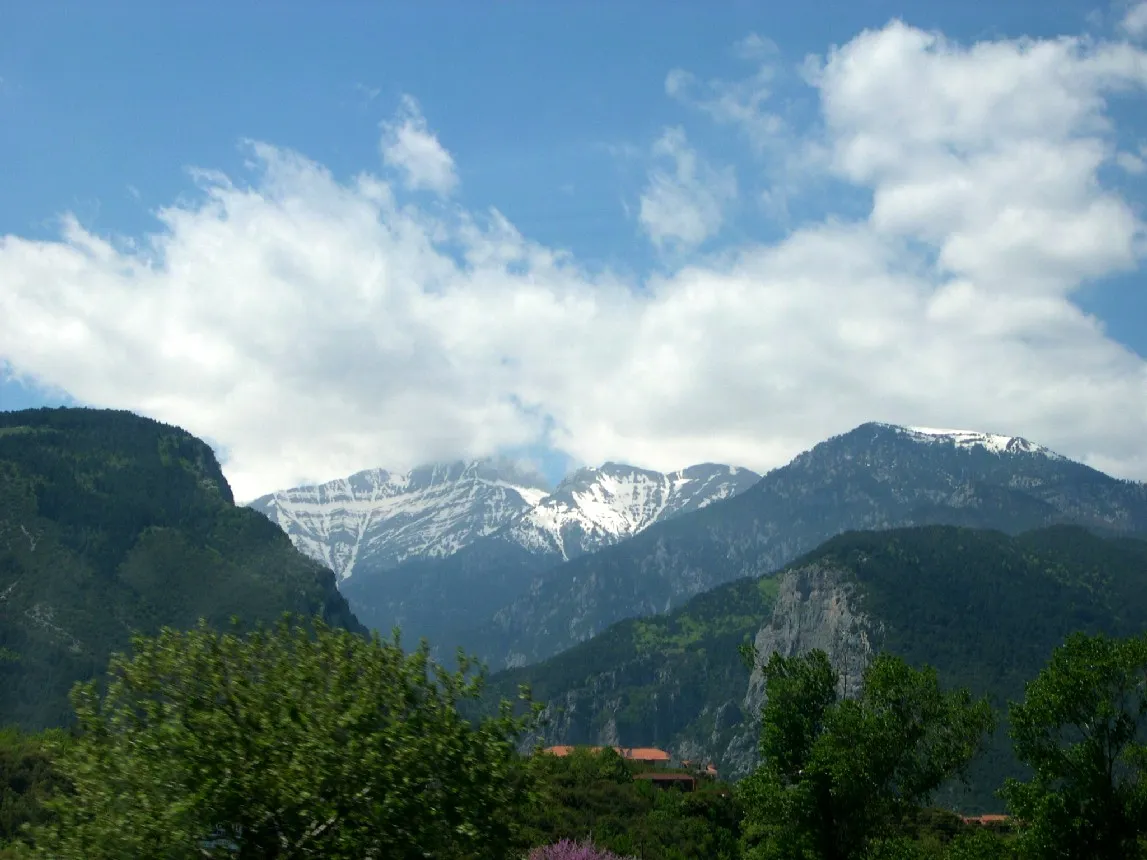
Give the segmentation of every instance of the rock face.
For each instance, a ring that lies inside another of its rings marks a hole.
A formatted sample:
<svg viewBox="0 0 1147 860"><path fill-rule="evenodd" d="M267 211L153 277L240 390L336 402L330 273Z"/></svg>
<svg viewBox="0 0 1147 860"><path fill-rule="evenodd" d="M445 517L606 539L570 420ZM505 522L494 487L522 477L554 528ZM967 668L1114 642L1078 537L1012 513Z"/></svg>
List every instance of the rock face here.
<svg viewBox="0 0 1147 860"><path fill-rule="evenodd" d="M853 574L824 560L786 570L776 578L777 590L771 616L756 632L752 639L759 661L737 701L727 700L707 704L692 722L694 726L710 726L706 734L678 734L669 741L677 758L717 761L722 777L735 780L749 774L757 765L760 714L765 701L764 680L760 669L775 652L788 657L823 649L840 676L838 692L847 698L859 694L863 674L878 649L882 624L873 621L860 607L861 595ZM539 741L546 745L573 742L615 746L637 742L631 730L622 736L617 721L628 705L627 682L633 677L626 666L619 670L605 668L590 676L584 688L567 690L545 704L543 730L525 739L523 749ZM672 701L677 680L668 668L650 673L668 704ZM656 737L657 743L666 743L667 738Z"/></svg>
<svg viewBox="0 0 1147 860"><path fill-rule="evenodd" d="M855 580L844 570L819 562L785 572L781 577L773 617L758 632L753 641L759 663L751 675L742 707L745 718L743 729L720 755L728 776L735 779L746 775L756 768L760 713L766 701L762 668L774 652L789 657L823 649L840 677L838 692L842 697L854 697L859 693L864 672L875 654L874 640L878 643L881 625L875 624L859 607L859 595Z"/></svg>

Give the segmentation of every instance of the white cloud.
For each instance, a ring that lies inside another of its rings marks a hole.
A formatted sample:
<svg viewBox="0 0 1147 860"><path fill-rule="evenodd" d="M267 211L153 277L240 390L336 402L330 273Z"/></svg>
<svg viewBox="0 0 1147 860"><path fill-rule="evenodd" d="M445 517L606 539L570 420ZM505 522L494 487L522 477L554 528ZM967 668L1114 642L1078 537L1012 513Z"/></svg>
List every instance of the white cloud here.
<svg viewBox="0 0 1147 860"><path fill-rule="evenodd" d="M775 103L775 88L792 77L782 64L779 50L775 44L752 33L734 45L734 53L742 59L757 61L757 69L750 77L740 80L711 80L703 82L690 72L680 69L671 70L666 77L665 88L667 95L683 104L701 112L719 125L734 128L748 141L758 159L763 189L760 195L763 210L779 223L788 226L790 201L804 188L824 176L829 157L823 142L814 135L798 133L792 122Z"/></svg>
<svg viewBox="0 0 1147 860"><path fill-rule="evenodd" d="M1128 173L1136 176L1144 174L1147 170L1147 162L1141 157L1132 153L1126 152L1119 152L1115 157L1116 164Z"/></svg>
<svg viewBox="0 0 1147 860"><path fill-rule="evenodd" d="M1147 479L1147 361L1116 344L1071 299L1081 283L1138 265L1144 225L1097 173L1116 156L1104 100L1115 89L1142 99L1147 55L1130 45L1071 40L983 42L966 48L893 22L828 53L814 68L825 170L873 195L867 218L809 223L774 244L745 244L636 284L585 272L573 258L529 241L501 216L400 204L386 181L370 175L340 184L323 167L279 147L252 144L253 180L201 172L203 200L165 208L162 231L131 246L102 238L67 219L57 241L0 238L0 357L45 385L60 386L84 402L138 410L217 440L230 454L225 468L240 497L378 464L399 468L430 459L485 454L534 443L548 444L585 463L616 459L663 469L713 459L767 470L823 437L871 419L1018 433L1122 475ZM704 190L722 185L696 162L682 174L685 140L672 134L662 142L670 185L686 175ZM677 226L662 235L685 239L710 229Z"/></svg>
<svg viewBox="0 0 1147 860"><path fill-rule="evenodd" d="M673 161L672 171L658 168L651 171L648 183L641 197L639 215L641 225L655 246L691 249L718 233L724 218L724 208L737 194L736 180L732 168L716 169L709 166L689 145L682 128L667 129L652 149L655 156Z"/></svg>
<svg viewBox="0 0 1147 860"><path fill-rule="evenodd" d="M405 94L397 116L394 120L384 123L381 149L384 162L402 173L407 188L415 190L429 190L441 195L449 195L458 184L454 159L428 128L417 101L411 96Z"/></svg>
<svg viewBox="0 0 1147 860"><path fill-rule="evenodd" d="M1139 39L1147 37L1147 2L1139 2L1128 10L1121 23L1121 29L1127 34L1133 38Z"/></svg>
<svg viewBox="0 0 1147 860"><path fill-rule="evenodd" d="M831 54L813 78L820 92L835 170L841 177L873 190L872 224L883 231L927 242L937 250L940 268L950 276L971 278L982 287L1008 291L1047 290L1066 295L1084 279L1137 266L1136 243L1143 237L1143 225L1123 198L1098 186L1096 170L1115 155L1107 136L1104 94L1113 89L1147 86L1145 54L1125 44L1094 45L1081 40L983 42L967 48L896 22L879 31L867 31Z"/></svg>

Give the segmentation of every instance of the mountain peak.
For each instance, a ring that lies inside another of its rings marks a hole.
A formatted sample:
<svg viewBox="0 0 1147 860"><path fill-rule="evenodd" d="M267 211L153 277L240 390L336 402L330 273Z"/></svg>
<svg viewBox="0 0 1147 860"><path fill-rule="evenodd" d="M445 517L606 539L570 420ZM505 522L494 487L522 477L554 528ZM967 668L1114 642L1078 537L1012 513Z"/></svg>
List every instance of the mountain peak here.
<svg viewBox="0 0 1147 860"><path fill-rule="evenodd" d="M760 476L748 470L719 464L704 464L667 474L622 463L608 462L599 467L582 468L570 474L553 493L509 527L507 537L532 552L553 552L567 559L632 536L657 521L706 506L711 503L737 494L755 483Z"/></svg>
<svg viewBox="0 0 1147 860"><path fill-rule="evenodd" d="M1054 459L1063 459L1061 456L1020 436L1011 436L980 431L885 424L878 425L889 429L913 441L925 444L948 444L965 449L979 447L996 454L1015 454L1019 453L1038 454Z"/></svg>

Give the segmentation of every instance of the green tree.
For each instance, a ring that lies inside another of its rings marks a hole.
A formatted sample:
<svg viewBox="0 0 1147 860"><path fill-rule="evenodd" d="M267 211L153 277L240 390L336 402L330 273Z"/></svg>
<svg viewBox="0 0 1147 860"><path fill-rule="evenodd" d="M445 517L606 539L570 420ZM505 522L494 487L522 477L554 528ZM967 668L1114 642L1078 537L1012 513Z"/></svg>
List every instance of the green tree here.
<svg viewBox="0 0 1147 860"><path fill-rule="evenodd" d="M54 730L38 735L26 734L13 727L0 729L0 847L25 838L25 827L44 821L46 817L44 802L55 792L62 790L64 786L55 769L49 753L49 746L58 746L68 740L64 731ZM8 856L0 850L0 857Z"/></svg>
<svg viewBox="0 0 1147 860"><path fill-rule="evenodd" d="M407 656L396 634L390 643L331 628L317 619L309 627L288 619L246 635L216 633L203 624L189 633L165 629L155 638L135 637L132 658L114 657L104 695L91 682L72 692L80 729L79 738L60 750L57 766L75 792L52 806L56 817L37 833L37 850L44 856L93 860L130 857L349 858L377 857L500 858L515 845L515 810L530 791L518 765L514 742L537 713L515 718L507 701L498 715L473 725L458 713L459 701L478 697L484 678L461 653L456 673L430 662L427 644Z"/></svg>
<svg viewBox="0 0 1147 860"><path fill-rule="evenodd" d="M966 690L943 692L933 669L914 670L895 656L879 655L866 670L859 699L840 699L837 694L838 676L822 650L788 658L774 652L764 669L766 700L762 713L759 769L738 787L745 814L743 841L748 859L849 860L862 857L898 834L899 822L919 808L943 782L960 775L982 746L994 723L988 701L974 701Z"/></svg>
<svg viewBox="0 0 1147 860"><path fill-rule="evenodd" d="M1027 685L1023 702L1010 705L1010 731L1017 757L1033 770L1030 781L1008 780L1002 792L1012 814L1026 823L1019 839L1026 857L1124 859L1145 856L1138 843L1147 832L1147 786L1143 781L1147 747L1147 635L1123 640L1077 633L1068 638L1037 677Z"/></svg>

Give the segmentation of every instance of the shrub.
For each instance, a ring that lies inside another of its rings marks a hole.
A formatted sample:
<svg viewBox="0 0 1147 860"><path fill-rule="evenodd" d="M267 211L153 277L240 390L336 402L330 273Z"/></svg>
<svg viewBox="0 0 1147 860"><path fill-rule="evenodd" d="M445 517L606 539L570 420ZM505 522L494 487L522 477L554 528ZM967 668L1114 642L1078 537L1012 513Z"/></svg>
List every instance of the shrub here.
<svg viewBox="0 0 1147 860"><path fill-rule="evenodd" d="M533 849L529 855L529 860L632 860L632 858L623 858L613 852L603 849L598 849L589 841L577 843L564 839L556 843L546 846Z"/></svg>

